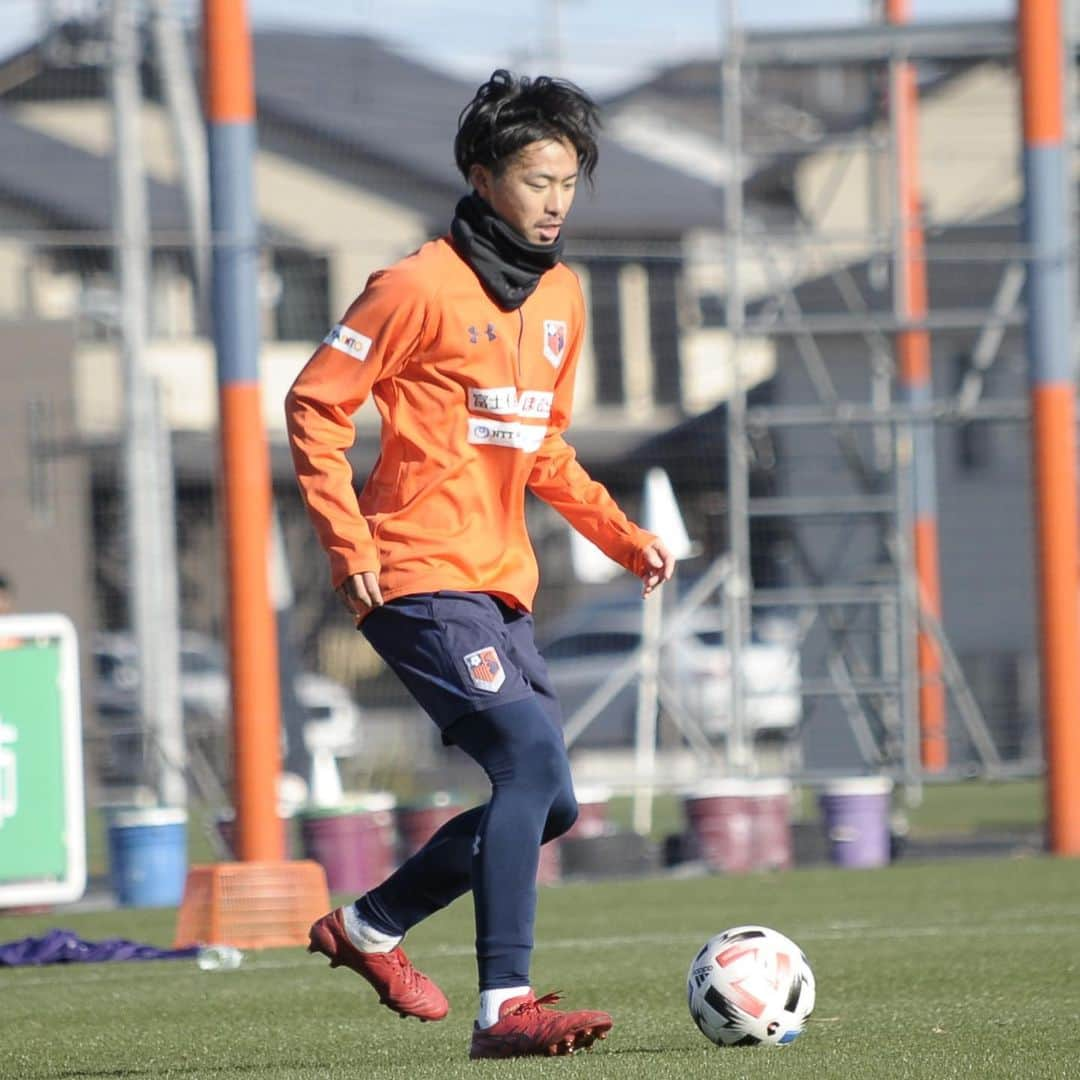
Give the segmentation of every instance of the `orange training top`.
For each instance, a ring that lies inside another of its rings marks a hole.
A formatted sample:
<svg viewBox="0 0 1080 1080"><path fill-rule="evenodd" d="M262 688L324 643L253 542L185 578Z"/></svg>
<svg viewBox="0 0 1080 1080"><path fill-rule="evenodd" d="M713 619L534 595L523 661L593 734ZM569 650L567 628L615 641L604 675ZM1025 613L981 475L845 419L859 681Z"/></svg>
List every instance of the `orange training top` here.
<svg viewBox="0 0 1080 1080"><path fill-rule="evenodd" d="M577 276L561 263L544 274L534 292L518 310L504 311L493 300L447 238L440 238L370 279L365 289L301 371L286 397L286 418L297 478L310 515L330 560L333 584L362 571L377 571L383 599L444 589L493 593L520 608L531 609L539 574L525 523L525 488L544 500L613 559L636 574L642 569L642 551L655 538L629 521L602 485L591 480L562 436L570 420L575 371L584 331L584 304ZM381 453L358 498L346 452L356 438L351 416L371 394L382 417Z"/></svg>

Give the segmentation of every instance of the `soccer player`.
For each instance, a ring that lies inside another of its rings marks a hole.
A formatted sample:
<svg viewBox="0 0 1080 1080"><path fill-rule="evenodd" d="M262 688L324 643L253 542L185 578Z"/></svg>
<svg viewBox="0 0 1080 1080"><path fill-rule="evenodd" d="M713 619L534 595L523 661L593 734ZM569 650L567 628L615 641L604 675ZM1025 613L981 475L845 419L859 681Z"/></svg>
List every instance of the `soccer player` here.
<svg viewBox="0 0 1080 1080"><path fill-rule="evenodd" d="M562 229L580 178L590 180L597 160L595 104L575 85L549 77L519 78L498 69L462 111L454 146L457 165L473 191L458 203L450 232L375 275L300 373L286 399L287 422L297 477L311 518L329 558L333 584L373 647L439 727L445 743L458 747L481 765L492 785L488 803L458 815L376 889L313 924L308 948L356 971L375 987L382 1003L402 1015L437 1021L449 1011L443 992L409 962L399 943L410 928L471 889L474 896L480 1003L469 1054L474 1058L570 1053L606 1036L613 1023L607 1012L557 1010L557 995L534 996L529 979L540 846L569 830L577 811L557 700L535 642L531 607L539 574L525 524L525 490L546 501L607 554L641 579L646 594L670 578L675 560L662 541L629 521L603 486L589 478L565 440L586 313L577 276L562 263ZM358 497L345 453L355 438L351 415L371 396L382 417L381 452Z"/></svg>

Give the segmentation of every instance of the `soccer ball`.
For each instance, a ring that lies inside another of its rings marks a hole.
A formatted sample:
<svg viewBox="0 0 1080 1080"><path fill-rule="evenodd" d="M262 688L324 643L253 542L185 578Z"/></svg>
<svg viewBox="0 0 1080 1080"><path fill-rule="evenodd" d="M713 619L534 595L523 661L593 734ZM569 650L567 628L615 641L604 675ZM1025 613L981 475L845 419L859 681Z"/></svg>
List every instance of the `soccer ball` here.
<svg viewBox="0 0 1080 1080"><path fill-rule="evenodd" d="M763 926L748 925L731 928L709 939L692 960L687 977L688 1002L691 1015L704 1036L719 1046L786 1045L800 1034L815 1005L815 980L809 964L801 949L781 933Z"/></svg>

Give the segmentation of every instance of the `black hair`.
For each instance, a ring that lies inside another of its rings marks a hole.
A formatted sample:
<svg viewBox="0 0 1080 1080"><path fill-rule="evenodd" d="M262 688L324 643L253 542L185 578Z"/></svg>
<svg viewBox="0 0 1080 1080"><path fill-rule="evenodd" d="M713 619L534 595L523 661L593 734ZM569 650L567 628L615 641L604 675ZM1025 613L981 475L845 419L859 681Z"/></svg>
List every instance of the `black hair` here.
<svg viewBox="0 0 1080 1080"><path fill-rule="evenodd" d="M523 148L533 143L552 139L569 143L577 153L580 172L591 183L598 156L596 134L600 124L597 106L585 92L569 81L545 76L532 78L514 75L504 69L496 69L488 81L479 87L473 99L460 113L454 146L456 164L467 181L472 165L480 164L498 175Z"/></svg>

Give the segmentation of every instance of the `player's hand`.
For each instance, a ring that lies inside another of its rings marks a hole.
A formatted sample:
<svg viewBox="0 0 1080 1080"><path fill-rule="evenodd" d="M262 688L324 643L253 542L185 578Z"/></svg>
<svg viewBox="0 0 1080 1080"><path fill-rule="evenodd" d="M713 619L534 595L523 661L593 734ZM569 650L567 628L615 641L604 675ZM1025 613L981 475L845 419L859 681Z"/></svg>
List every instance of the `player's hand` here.
<svg viewBox="0 0 1080 1080"><path fill-rule="evenodd" d="M382 606L384 602L379 587L377 573L366 571L346 578L336 590L346 608L358 622L368 615L373 608Z"/></svg>
<svg viewBox="0 0 1080 1080"><path fill-rule="evenodd" d="M642 564L643 568L640 572L640 576L643 583L643 596L648 596L658 586L671 579L673 574L676 560L661 539L657 539L642 552Z"/></svg>

